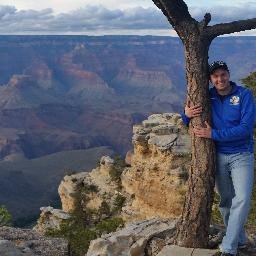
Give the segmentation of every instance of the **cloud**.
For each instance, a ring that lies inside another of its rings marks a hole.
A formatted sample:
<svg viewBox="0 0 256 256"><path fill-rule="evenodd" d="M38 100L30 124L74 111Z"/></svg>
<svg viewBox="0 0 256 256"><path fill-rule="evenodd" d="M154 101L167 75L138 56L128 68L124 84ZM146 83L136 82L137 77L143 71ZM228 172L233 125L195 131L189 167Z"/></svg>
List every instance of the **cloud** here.
<svg viewBox="0 0 256 256"><path fill-rule="evenodd" d="M48 22L49 21L54 18L54 17L50 8L39 11L33 10L25 10L17 11L17 9L13 6L0 6L0 23L1 21L0 33L7 34L12 34L29 31L34 30L34 31L43 29L50 25Z"/></svg>
<svg viewBox="0 0 256 256"><path fill-rule="evenodd" d="M54 14L53 9L49 8L41 10L35 10L31 9L25 10L17 10L14 6L2 5L0 8L0 20L1 24L0 31L1 34L89 34L93 35L104 34L118 34L118 31L127 34L140 34L143 30L148 34L163 34L173 33L172 29L167 20L160 10L155 7L151 7L145 8L141 7L137 7L122 9L111 9L107 8L102 5L90 5L71 11L64 13ZM226 22L241 19L254 18L256 11L256 5L249 2L241 7L233 6L223 6L219 5L208 9L200 7L191 7L190 9L192 16L199 20L203 18L206 11L212 13L212 23Z"/></svg>
<svg viewBox="0 0 256 256"><path fill-rule="evenodd" d="M160 11L155 8L144 8L140 7L130 8L123 10L117 9L111 10L101 5L94 6L92 5L86 5L88 6L66 13L62 13L55 15L53 14L53 10L50 8L38 11L39 10L22 10L18 11L14 6L0 6L0 23L1 21L0 33L5 34L11 34L23 32L38 33L42 33L46 32L51 33L58 33L79 32L83 33L96 31L99 30L132 30L169 29L170 26Z"/></svg>
<svg viewBox="0 0 256 256"><path fill-rule="evenodd" d="M99 5L100 6L87 6L83 8L65 14L61 14L56 17L54 27L56 26L65 28L69 27L70 31L81 31L103 29L109 30L114 29L123 29L121 30L130 29L138 30L143 29L167 29L171 27L166 20L159 11L154 8L144 8L140 7L130 8L123 10L118 9L112 10L108 9L103 6Z"/></svg>
<svg viewBox="0 0 256 256"><path fill-rule="evenodd" d="M0 7L0 16L1 18L5 16L6 15L10 15L16 12L16 8L14 6L2 5Z"/></svg>

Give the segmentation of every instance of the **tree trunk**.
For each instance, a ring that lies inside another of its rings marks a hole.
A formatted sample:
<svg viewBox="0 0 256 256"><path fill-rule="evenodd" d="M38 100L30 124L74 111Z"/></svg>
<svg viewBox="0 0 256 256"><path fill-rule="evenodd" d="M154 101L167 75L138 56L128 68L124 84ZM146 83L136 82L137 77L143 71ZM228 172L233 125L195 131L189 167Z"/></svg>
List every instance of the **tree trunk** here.
<svg viewBox="0 0 256 256"><path fill-rule="evenodd" d="M188 181L188 189L185 196L185 200L182 215L177 225L177 230L175 240L176 244L186 247L205 248L208 246L209 227L214 193L215 154L215 150L213 140L209 139L195 137L191 130L193 126L198 125L203 126L205 120L211 124L210 102L208 86L209 86L208 69L208 52L211 40L207 38L205 40L202 36L198 35L191 35L187 41L184 40L186 65L186 73L188 86L187 97L187 101L190 100L193 105L201 103L203 109L203 113L202 117L193 118L190 125L192 152L192 161Z"/></svg>
<svg viewBox="0 0 256 256"><path fill-rule="evenodd" d="M204 14L204 19L199 22L194 19L190 14L186 3L182 0L153 0L154 4L161 10L177 33L185 46L186 72L188 87L188 99L194 104L200 103L203 108L203 117L193 118L190 124L190 128L196 125L202 125L205 120L210 123L210 103L208 85L208 52L211 41L217 36L241 31L256 29L256 18L225 23L216 24L212 26L208 26L211 19L211 13ZM192 141L192 159L191 168L188 181L188 190L186 194L181 218L177 225L177 231L175 239L176 244L187 247L207 247L208 243L208 235L213 197L214 180L216 165L214 144L212 140L203 138L196 138L191 131Z"/></svg>

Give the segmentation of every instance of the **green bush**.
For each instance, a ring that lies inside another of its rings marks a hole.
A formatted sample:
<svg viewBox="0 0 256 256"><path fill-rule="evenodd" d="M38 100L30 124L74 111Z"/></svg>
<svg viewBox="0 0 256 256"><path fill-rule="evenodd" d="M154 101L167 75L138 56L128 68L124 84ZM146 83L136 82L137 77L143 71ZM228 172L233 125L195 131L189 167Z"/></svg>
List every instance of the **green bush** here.
<svg viewBox="0 0 256 256"><path fill-rule="evenodd" d="M12 217L7 208L3 205L1 205L0 208L0 226L10 226L12 223Z"/></svg>
<svg viewBox="0 0 256 256"><path fill-rule="evenodd" d="M82 220L78 218L79 217L71 213L71 218L61 225L59 229L50 229L46 232L46 236L58 237L62 237L66 239L67 239L70 248L70 252L72 256L80 256L85 254L88 249L91 240L97 239L97 235L95 231L85 226Z"/></svg>
<svg viewBox="0 0 256 256"><path fill-rule="evenodd" d="M211 217L212 219L211 221L216 224L222 224L223 220L222 222L222 217L218 206L220 201L220 197L215 191L214 196L214 200L212 209L212 213Z"/></svg>
<svg viewBox="0 0 256 256"><path fill-rule="evenodd" d="M114 202L114 207L113 212L116 213L120 212L125 203L126 198L123 196L119 194L118 194L115 199Z"/></svg>
<svg viewBox="0 0 256 256"><path fill-rule="evenodd" d="M256 188L254 185L252 197L252 201L251 210L248 218L247 225L251 226L256 227ZM255 174L256 176L256 173Z"/></svg>
<svg viewBox="0 0 256 256"><path fill-rule="evenodd" d="M251 74L245 78L241 79L241 82L247 87L251 89L254 95L255 98L256 96L256 72L251 72L253 73L249 73Z"/></svg>
<svg viewBox="0 0 256 256"><path fill-rule="evenodd" d="M119 227L123 227L124 223L124 221L120 218L108 218L110 219L103 220L98 223L97 224L95 228L96 231L99 236L101 236L103 234L113 232Z"/></svg>
<svg viewBox="0 0 256 256"><path fill-rule="evenodd" d="M111 215L111 211L110 207L106 201L103 201L101 204L101 205L98 212L99 212L99 218L102 218L103 216L104 215L108 217Z"/></svg>
<svg viewBox="0 0 256 256"><path fill-rule="evenodd" d="M61 225L59 229L50 229L46 232L45 236L57 237L61 237L66 238L69 243L70 251L72 256L78 256L85 255L88 249L91 240L93 240L99 237L103 234L114 232L118 227L122 227L124 225L124 221L120 218L110 218L103 220L99 221L96 225L90 226L85 224L79 217L79 216L72 212L71 218Z"/></svg>
<svg viewBox="0 0 256 256"><path fill-rule="evenodd" d="M124 159L120 156L119 155L115 155L113 156L114 162L113 167L110 171L109 173L111 178L113 181L118 183L118 189L121 190L121 175L125 167L127 166Z"/></svg>
<svg viewBox="0 0 256 256"><path fill-rule="evenodd" d="M85 255L89 247L90 243L90 241L96 239L97 237L97 235L95 231L81 226L77 226L75 230L72 231L74 232L69 232L68 240L70 241L71 255L78 256Z"/></svg>

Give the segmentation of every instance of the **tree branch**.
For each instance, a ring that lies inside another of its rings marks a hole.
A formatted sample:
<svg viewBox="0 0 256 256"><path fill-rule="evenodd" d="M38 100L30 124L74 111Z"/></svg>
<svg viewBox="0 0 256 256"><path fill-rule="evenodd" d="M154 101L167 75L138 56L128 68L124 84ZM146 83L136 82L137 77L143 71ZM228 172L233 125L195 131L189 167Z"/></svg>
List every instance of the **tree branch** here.
<svg viewBox="0 0 256 256"><path fill-rule="evenodd" d="M177 33L183 42L184 43L191 34L192 24L197 25L192 28L198 27L197 26L198 22L194 19L191 16L188 10L188 8L186 4L183 0L152 0L156 6L160 9L167 18L169 22Z"/></svg>
<svg viewBox="0 0 256 256"><path fill-rule="evenodd" d="M211 20L211 14L210 13L206 13L204 16L204 19L201 21L200 21L199 25L203 27L206 27L209 23Z"/></svg>
<svg viewBox="0 0 256 256"><path fill-rule="evenodd" d="M229 34L231 33L244 31L254 29L256 28L256 18L252 18L254 19L241 20L228 23L222 23L211 26L207 28L208 35L213 38L214 38L220 35Z"/></svg>
<svg viewBox="0 0 256 256"><path fill-rule="evenodd" d="M167 18L170 23L173 27L174 28L182 22L185 21L195 21L191 16L188 10L188 8L186 4L183 0L152 0L156 6L160 9Z"/></svg>

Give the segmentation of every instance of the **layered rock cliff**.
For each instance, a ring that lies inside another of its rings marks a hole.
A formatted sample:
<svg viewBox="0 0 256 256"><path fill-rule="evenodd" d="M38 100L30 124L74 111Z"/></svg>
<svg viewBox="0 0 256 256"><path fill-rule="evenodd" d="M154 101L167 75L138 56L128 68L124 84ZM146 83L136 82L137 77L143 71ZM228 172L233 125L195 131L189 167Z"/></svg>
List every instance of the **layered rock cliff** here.
<svg viewBox="0 0 256 256"><path fill-rule="evenodd" d="M180 115L171 113L165 113L163 114L154 114L150 116L140 124L133 127L133 136L132 140L134 147L133 152L129 154L131 167L125 168L121 177L123 189L129 199L125 207L123 207L123 217L128 220L148 219L155 217L172 217L180 215L184 195L186 188L186 181L189 165L190 167L190 140L186 128L181 122Z"/></svg>
<svg viewBox="0 0 256 256"><path fill-rule="evenodd" d="M78 196L82 196L84 199L84 206L92 210L98 210L105 201L110 207L110 211L114 206L114 202L117 196L120 194L118 185L118 181L115 180L111 172L114 171L114 160L108 156L102 156L98 167L87 173L85 172L80 173L69 176L65 176L59 187L58 191L60 196L62 205L62 209L67 212L71 212L76 206L76 201ZM78 193L82 193L82 195L78 195Z"/></svg>
<svg viewBox="0 0 256 256"><path fill-rule="evenodd" d="M51 208L42 208L42 214L35 229L44 234L50 228L57 228L68 216L62 213L70 214L78 207L89 210L95 214L95 218L99 218L103 219L115 213L127 223L134 221L149 220L156 217L163 218L177 217L181 212L183 198L186 188L186 183L187 175L190 164L190 140L187 132L187 128L182 124L180 115L172 113L166 113L162 114L154 114L150 116L140 124L134 125L132 141L134 147L132 151L127 152L125 162L119 161L108 156L102 156L97 166L90 172L83 172L76 174L65 176L60 185L58 190L62 205L62 211L57 211Z"/></svg>
<svg viewBox="0 0 256 256"><path fill-rule="evenodd" d="M64 222L77 206L77 197L83 200L79 206L95 212L102 219L106 218L108 214L101 214L103 207L108 208L109 213L115 213L126 222L125 226L119 226L115 232L101 233L98 238L91 241L86 254L88 256L137 256L202 255L213 255L217 252L216 247L222 239L224 231L221 227L211 226L209 239L213 249L203 249L183 248L173 245L172 237L174 233L177 220L181 212L185 192L187 187L186 182L191 160L190 141L187 129L182 123L180 115L173 113L165 113L161 114L154 114L150 116L140 124L134 125L132 141L134 148L126 154L125 164L107 156L102 156L97 167L90 172L65 176L59 187L59 192L63 210L56 210L52 208L42 208L42 214L35 229L44 234L48 228L57 228ZM255 243L253 237L249 236L251 243ZM114 211L118 205L120 211Z"/></svg>

